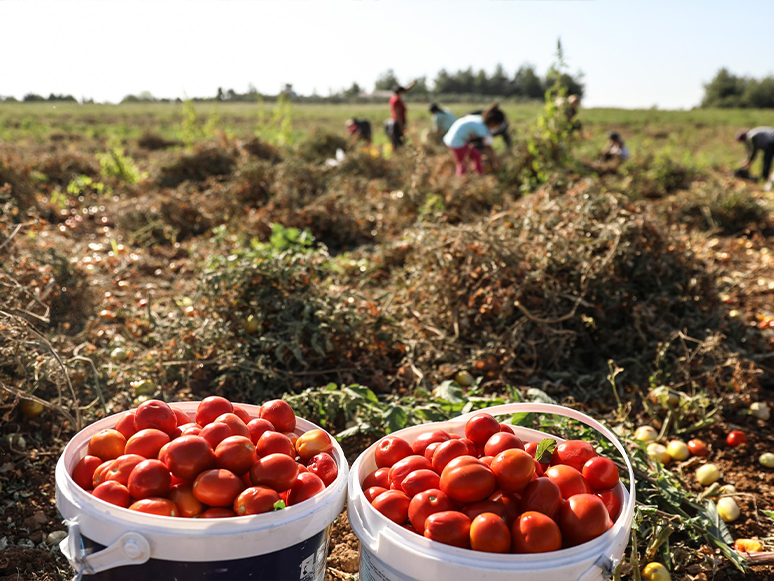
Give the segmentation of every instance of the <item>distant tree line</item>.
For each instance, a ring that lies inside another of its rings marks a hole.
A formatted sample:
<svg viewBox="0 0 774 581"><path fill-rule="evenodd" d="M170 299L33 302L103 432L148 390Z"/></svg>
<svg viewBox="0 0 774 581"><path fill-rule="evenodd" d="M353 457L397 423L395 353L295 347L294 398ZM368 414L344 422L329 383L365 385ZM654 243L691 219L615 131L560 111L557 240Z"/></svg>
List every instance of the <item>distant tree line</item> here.
<svg viewBox="0 0 774 581"><path fill-rule="evenodd" d="M737 76L732 73L725 68L721 68L710 82L704 85L704 95L701 105L703 107L735 108L774 108L774 76L769 76L759 79Z"/></svg>
<svg viewBox="0 0 774 581"><path fill-rule="evenodd" d="M532 65L522 65L512 77L507 74L502 64L498 64L491 75L484 70L474 71L471 67L453 72L441 68L433 81L432 92L428 87L426 77L420 77L412 93L444 95L453 94L458 95L462 94L505 97L519 97L529 99L542 99L548 87L553 84L554 79L539 76ZM560 81L570 95L583 96L584 90L581 72L573 76L564 72L560 77ZM399 83L393 70L389 69L380 75L375 84L375 91L390 90Z"/></svg>
<svg viewBox="0 0 774 581"><path fill-rule="evenodd" d="M22 100L24 102L78 102L72 95L59 95L51 93L47 98L37 94L31 93L27 93ZM8 96L6 97L0 96L0 101L9 103L18 102L18 99L13 96Z"/></svg>

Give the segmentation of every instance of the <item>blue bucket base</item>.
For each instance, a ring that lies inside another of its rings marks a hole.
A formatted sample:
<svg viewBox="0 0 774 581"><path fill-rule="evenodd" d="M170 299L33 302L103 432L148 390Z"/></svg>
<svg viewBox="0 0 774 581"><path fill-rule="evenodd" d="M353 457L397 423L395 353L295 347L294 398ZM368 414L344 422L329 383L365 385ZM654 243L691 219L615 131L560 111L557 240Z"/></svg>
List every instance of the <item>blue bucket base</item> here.
<svg viewBox="0 0 774 581"><path fill-rule="evenodd" d="M83 574L84 581L265 581L323 581L325 570L329 532L328 528L297 544L279 551L258 556L234 560L203 562L186 562L151 559L142 565L132 565L115 568L92 575ZM81 537L88 554L104 549L105 547L85 537ZM185 534L181 531L180 543L185 543ZM256 548L260 548L260 538L256 542Z"/></svg>

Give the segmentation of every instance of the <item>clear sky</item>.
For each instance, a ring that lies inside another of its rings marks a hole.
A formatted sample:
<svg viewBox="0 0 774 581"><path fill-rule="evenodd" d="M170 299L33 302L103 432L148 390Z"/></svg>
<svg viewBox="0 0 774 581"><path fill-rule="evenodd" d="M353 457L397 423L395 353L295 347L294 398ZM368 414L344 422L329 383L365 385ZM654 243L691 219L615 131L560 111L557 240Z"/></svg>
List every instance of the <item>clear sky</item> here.
<svg viewBox="0 0 774 581"><path fill-rule="evenodd" d="M213 96L219 86L244 92L251 82L260 92L275 93L288 81L300 94L327 93L351 85L353 80L370 90L379 73L392 67L403 83L420 74L432 79L439 69L483 68L490 72L499 61L511 75L523 62L533 63L542 75L553 60L557 37L561 37L572 72L583 70L587 89L584 106L686 108L699 104L703 86L722 65L739 74L759 77L774 73L771 43L774 2L737 0L715 1L646 0L608 1L413 1L307 2L187 1L0 1L0 95L60 93L116 102L127 94L146 90L158 97Z"/></svg>

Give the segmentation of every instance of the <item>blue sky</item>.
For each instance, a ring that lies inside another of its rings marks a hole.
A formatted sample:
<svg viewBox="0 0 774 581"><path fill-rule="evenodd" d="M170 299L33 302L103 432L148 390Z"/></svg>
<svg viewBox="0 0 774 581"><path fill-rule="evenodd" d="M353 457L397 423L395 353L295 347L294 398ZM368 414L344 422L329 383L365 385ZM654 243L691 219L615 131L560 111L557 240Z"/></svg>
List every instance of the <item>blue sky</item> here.
<svg viewBox="0 0 774 581"><path fill-rule="evenodd" d="M219 86L244 91L250 82L263 92L276 93L285 82L293 83L298 92L326 94L356 82L370 89L379 73L392 67L403 82L421 74L432 78L440 68L454 70L470 66L491 71L499 61L511 75L523 62L533 63L542 75L553 60L557 38L561 36L572 71L583 70L587 87L585 106L688 108L699 103L703 86L722 65L742 75L763 76L774 73L770 43L774 4L769 1L555 1L533 2L511 1L411 1L311 2L111 1L24 2L0 0L0 56L0 95L54 92L111 101L145 90L164 97L213 95Z"/></svg>

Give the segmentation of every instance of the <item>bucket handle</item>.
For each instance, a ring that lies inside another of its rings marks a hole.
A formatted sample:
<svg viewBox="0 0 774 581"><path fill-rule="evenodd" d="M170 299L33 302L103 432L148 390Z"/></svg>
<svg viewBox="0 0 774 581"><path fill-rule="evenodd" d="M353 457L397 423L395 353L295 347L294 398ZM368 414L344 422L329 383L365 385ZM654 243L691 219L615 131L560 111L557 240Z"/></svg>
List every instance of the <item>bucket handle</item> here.
<svg viewBox="0 0 774 581"><path fill-rule="evenodd" d="M68 527L68 535L59 545L61 551L68 560L76 573L73 581L81 581L84 574L95 574L110 569L126 565L138 565L148 561L151 553L150 545L146 538L136 532L128 532L124 534L112 544L100 551L87 555L81 536L79 524L76 519L65 521Z"/></svg>
<svg viewBox="0 0 774 581"><path fill-rule="evenodd" d="M620 515L613 528L617 532L624 527L624 523L629 523L633 517L635 502L635 477L633 467L625 449L613 432L596 420L581 412L563 406L539 403L510 403L477 410L452 419L451 422L465 422L472 417L480 413L488 413L492 415L498 415L518 413L537 413L557 415L572 418L594 429L602 434L614 445L621 455L628 469L630 486L629 491L629 500L624 513ZM592 566L592 570L598 567L603 570L603 574L609 575L608 571L612 571L615 564L607 557L604 563L597 562ZM591 569L583 576L590 573Z"/></svg>

